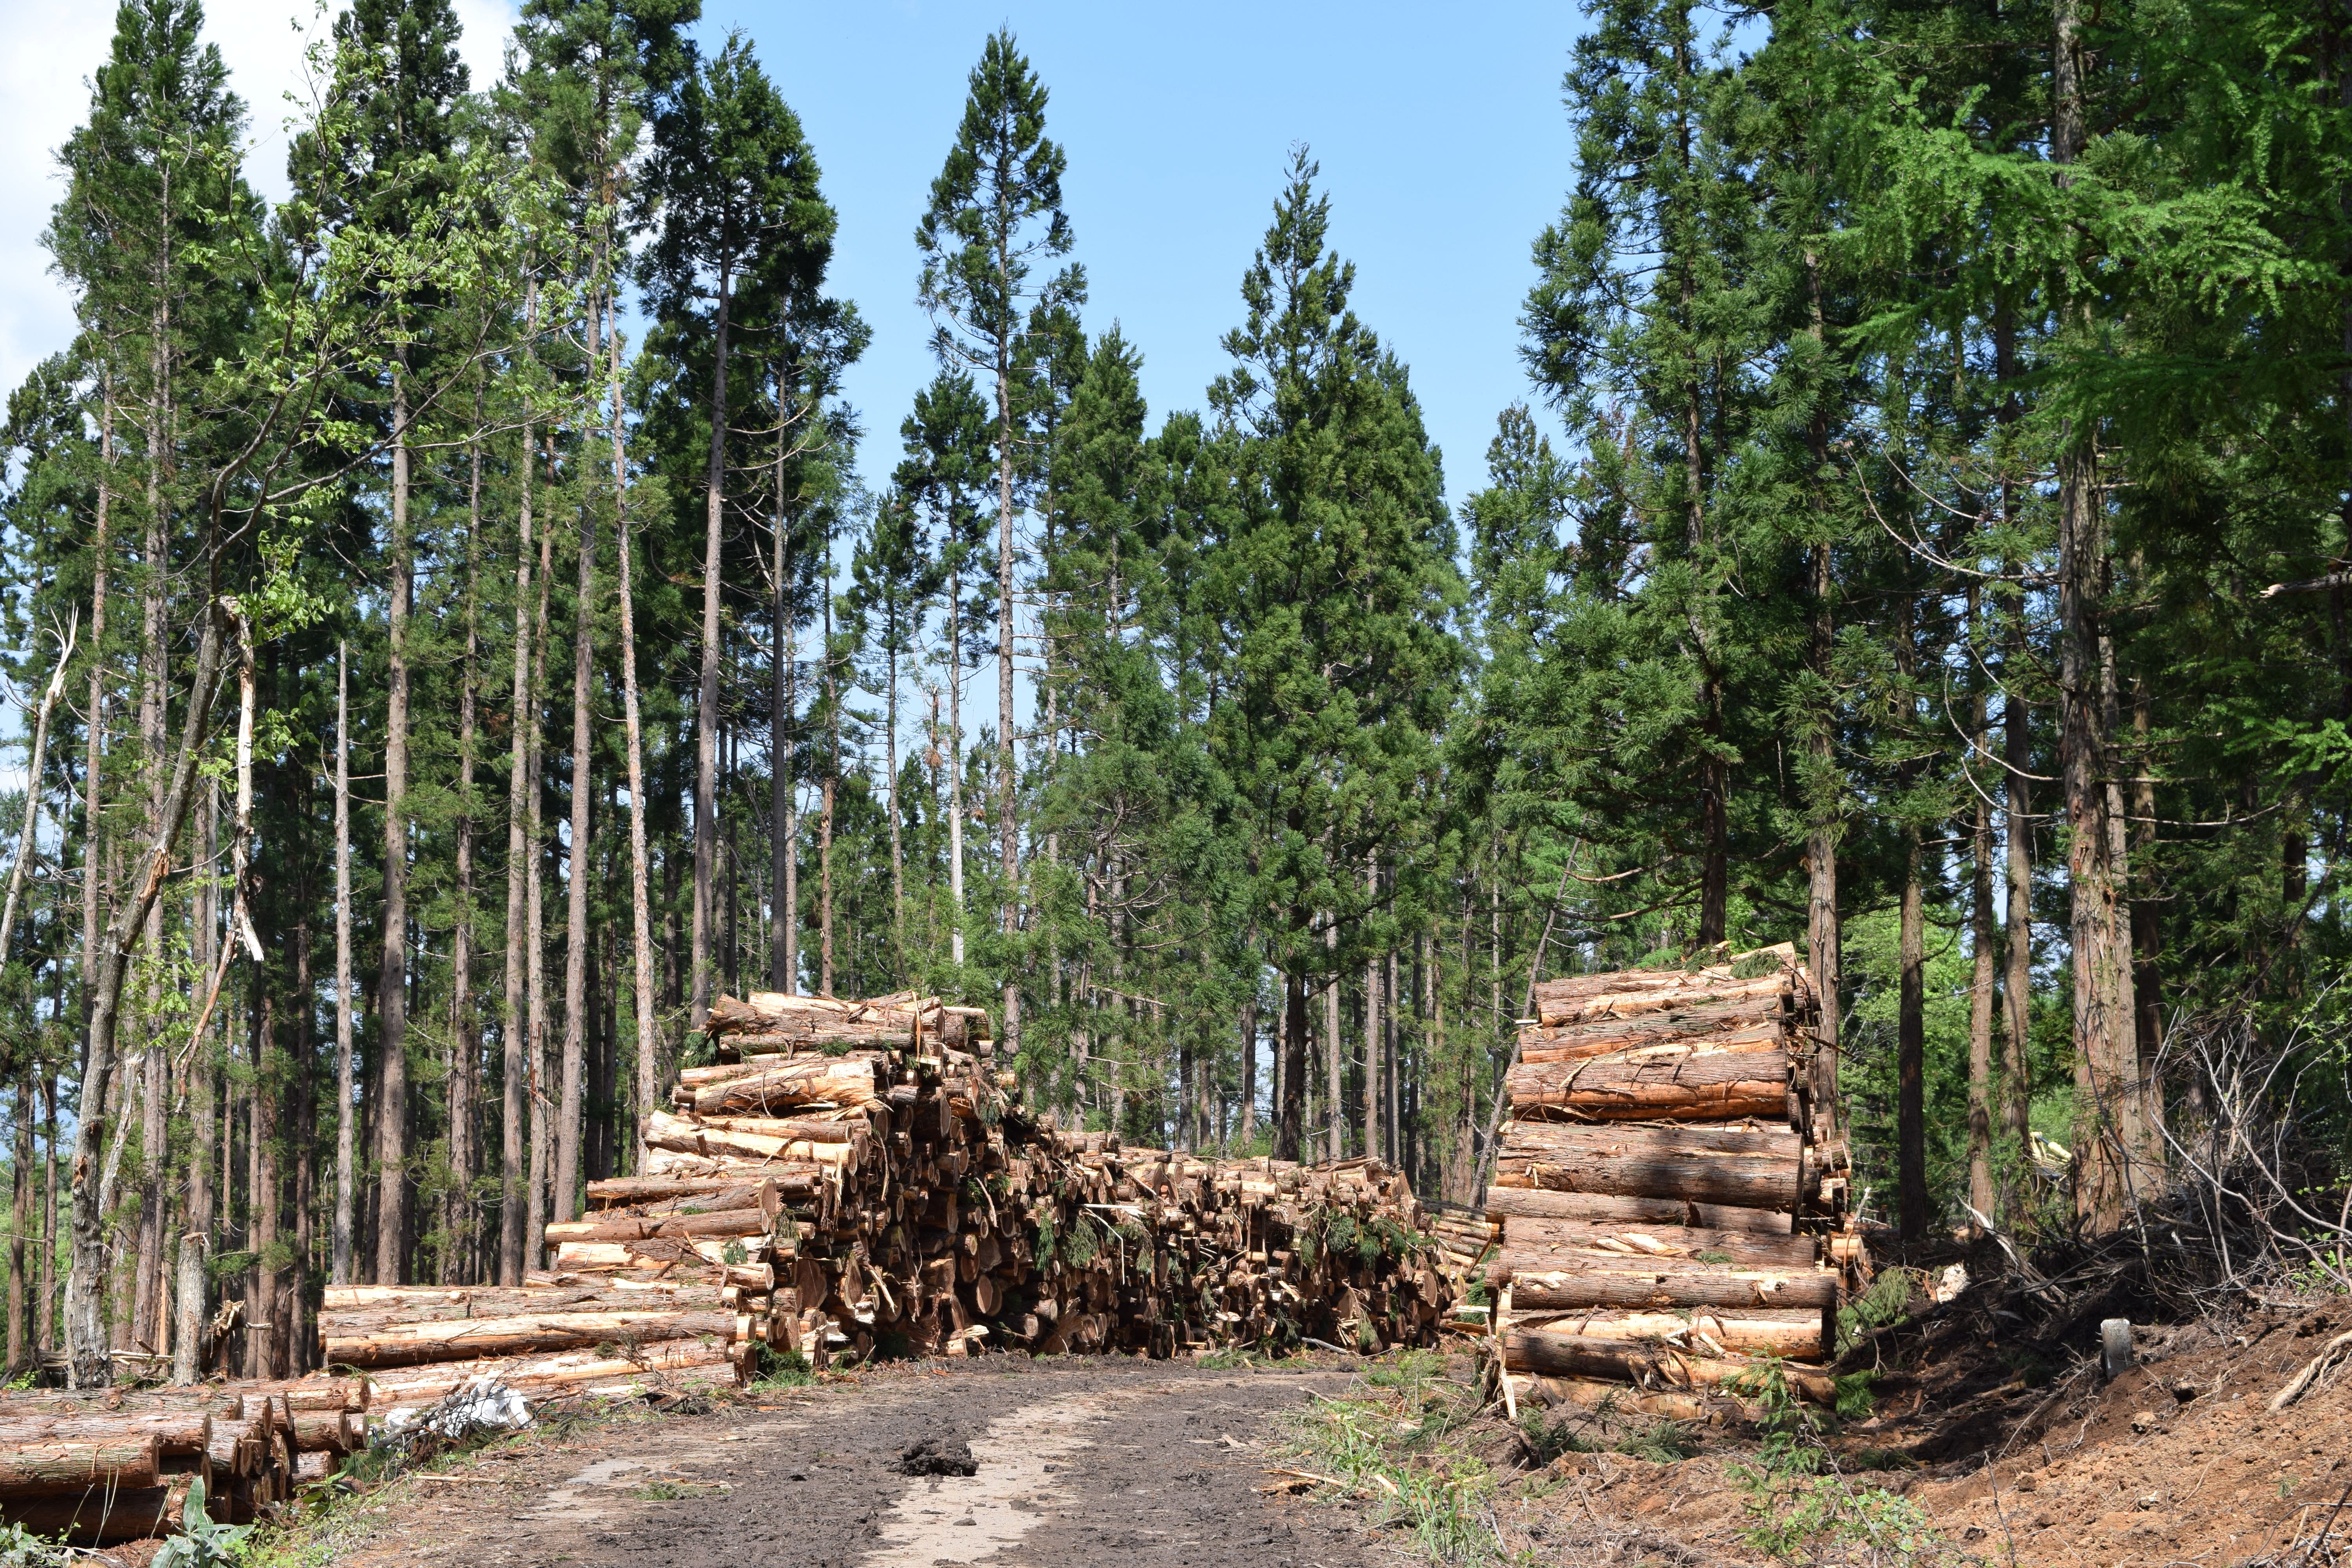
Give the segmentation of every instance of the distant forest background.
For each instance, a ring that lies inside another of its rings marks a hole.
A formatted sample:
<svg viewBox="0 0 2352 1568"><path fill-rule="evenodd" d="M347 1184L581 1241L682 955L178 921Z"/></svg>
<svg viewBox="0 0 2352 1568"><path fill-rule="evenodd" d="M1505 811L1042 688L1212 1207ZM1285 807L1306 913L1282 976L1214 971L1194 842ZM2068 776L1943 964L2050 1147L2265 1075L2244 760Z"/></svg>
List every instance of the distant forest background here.
<svg viewBox="0 0 2352 1568"><path fill-rule="evenodd" d="M1029 1110L1152 1146L1398 1163L1430 1200L1475 1201L1499 1079L1538 978L1797 943L1824 996L1872 1214L1913 1235L1974 1223L2043 1231L2118 1225L2180 1173L2257 1149L2312 1237L2334 1232L2352 1131L2342 874L2352 764L2352 30L2278 0L1784 1L1760 12L1594 0L1562 89L1580 142L1520 318L1527 383L1498 387L1484 486L1450 510L1405 365L1351 309L1345 204L1300 148L1232 300L1231 367L1186 411L1146 408L1130 343L1089 293L1046 89L1008 31L985 38L905 268L935 322L939 375L908 408L849 413L838 386L869 331L826 279L835 215L803 128L741 37L698 50L696 0L530 0L499 81L468 80L447 0L357 0L313 58L320 90L274 209L244 182L247 114L189 0L126 0L95 86L45 238L78 300L79 335L9 395L3 619L29 784L8 802L0 1075L10 1126L9 1365L67 1343L152 1352L241 1301L236 1364L266 1376L309 1363L308 1307L325 1280L519 1281L589 1179L617 1173L720 993L919 991L986 1005Z"/></svg>

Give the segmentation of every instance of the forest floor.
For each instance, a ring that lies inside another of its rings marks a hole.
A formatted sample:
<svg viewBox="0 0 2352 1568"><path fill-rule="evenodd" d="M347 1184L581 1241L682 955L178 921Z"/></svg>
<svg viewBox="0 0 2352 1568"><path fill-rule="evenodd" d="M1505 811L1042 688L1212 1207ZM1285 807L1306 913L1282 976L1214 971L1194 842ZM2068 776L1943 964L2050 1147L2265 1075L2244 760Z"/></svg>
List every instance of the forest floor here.
<svg viewBox="0 0 2352 1568"><path fill-rule="evenodd" d="M2236 1320L2136 1331L2137 1365L2109 1384L2089 1360L2003 1342L1966 1298L1880 1334L1873 1413L1799 1435L1802 1464L1773 1470L1762 1431L1565 1407L1513 1421L1477 1405L1471 1356L1318 1357L1213 1366L1106 1357L900 1363L791 1389L755 1389L663 1415L640 1406L566 1421L442 1459L259 1542L266 1564L637 1565L651 1568L779 1560L820 1568L937 1565L1304 1568L1443 1559L1517 1564L1985 1563L2008 1568L2342 1568L2352 1563L2352 1366L2343 1367L2283 1414L2266 1410L2271 1395L2352 1321L2352 1299L2251 1305ZM922 1443L946 1465L907 1461Z"/></svg>

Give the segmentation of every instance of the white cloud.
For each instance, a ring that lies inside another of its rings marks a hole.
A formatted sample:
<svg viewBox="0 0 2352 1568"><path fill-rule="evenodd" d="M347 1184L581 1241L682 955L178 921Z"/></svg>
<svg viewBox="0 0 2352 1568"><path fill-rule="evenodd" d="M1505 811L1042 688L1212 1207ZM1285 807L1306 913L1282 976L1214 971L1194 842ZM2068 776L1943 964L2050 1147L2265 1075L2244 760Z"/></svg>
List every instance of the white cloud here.
<svg viewBox="0 0 2352 1568"><path fill-rule="evenodd" d="M74 328L70 297L53 274L38 238L62 190L55 153L87 114L90 76L106 57L113 33L114 8L103 4L57 5L56 0L0 0L0 34L12 41L0 54L0 99L9 109L0 127L0 395L18 385L36 363L69 342ZM306 0L217 0L206 9L205 37L220 47L234 89L248 106L252 127L245 173L256 188L273 201L285 195L287 92L304 95L304 45L333 15ZM510 0L454 0L464 34L461 49L477 88L495 79L517 12Z"/></svg>

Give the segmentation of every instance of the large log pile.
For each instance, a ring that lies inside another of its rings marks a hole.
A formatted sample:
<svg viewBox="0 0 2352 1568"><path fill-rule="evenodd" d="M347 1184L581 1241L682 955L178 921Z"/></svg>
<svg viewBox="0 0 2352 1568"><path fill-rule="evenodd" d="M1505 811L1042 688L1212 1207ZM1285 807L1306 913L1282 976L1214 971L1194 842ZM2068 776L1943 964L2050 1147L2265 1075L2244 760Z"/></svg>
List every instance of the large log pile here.
<svg viewBox="0 0 2352 1568"><path fill-rule="evenodd" d="M1109 1133L1065 1133L1023 1116L994 1066L986 1015L906 994L861 1003L764 994L715 1006L709 1023L719 1062L681 1072L670 1111L646 1119L644 1177L592 1184L589 1218L563 1234L558 1270L648 1279L695 1267L727 1271L741 1343L827 1359L1024 1347L1038 1353L1121 1349L1164 1355L1234 1343L1280 1346L1308 1337L1376 1346L1431 1337L1449 1289L1430 1258L1409 1186L1375 1161L1314 1168L1265 1159L1221 1163L1189 1153L1124 1147ZM755 1205L769 1223L719 1237L690 1231Z"/></svg>
<svg viewBox="0 0 2352 1568"><path fill-rule="evenodd" d="M183 1389L92 1392L21 1391L0 1394L0 1521L89 1547L171 1533L178 1529L191 1484L203 1479L208 1516L223 1522L248 1522L270 1505L290 1500L299 1482L326 1475L341 1458L364 1446L370 1389L363 1381L347 1378L312 1378L297 1382L200 1385Z"/></svg>
<svg viewBox="0 0 2352 1568"><path fill-rule="evenodd" d="M995 1068L986 1014L909 994L863 1001L762 994L718 1001L706 1026L716 1060L680 1071L668 1107L644 1118L637 1174L589 1184L585 1215L547 1226L554 1264L520 1289L367 1287L329 1291L318 1321L327 1364L368 1372L383 1397L415 1404L486 1373L533 1393L684 1376L752 1375L765 1352L800 1352L817 1365L883 1356L1127 1350L1163 1356L1232 1344L1281 1348L1309 1338L1364 1348L1430 1340L1452 1291L1404 1180L1370 1160L1320 1167L1122 1147L1112 1134L1064 1132L1024 1116Z"/></svg>
<svg viewBox="0 0 2352 1568"><path fill-rule="evenodd" d="M1433 1340L1454 1289L1406 1182L1374 1160L1320 1166L1125 1147L1110 1133L1069 1133L1023 1116L994 1066L985 1014L908 994L862 1002L764 994L719 1001L708 1026L716 1060L680 1072L668 1108L645 1117L637 1174L590 1184L584 1216L547 1226L554 1266L519 1287L359 1286L327 1289L317 1322L326 1364L361 1376L102 1395L44 1394L0 1398L0 1512L34 1529L109 1542L176 1530L192 1479L205 1478L215 1518L248 1519L366 1441L366 1411L429 1405L487 1377L531 1399L616 1394L750 1376L767 1352L801 1352L817 1365L891 1355L1130 1351L1164 1357L1235 1344L1281 1351L1310 1339L1367 1351Z"/></svg>
<svg viewBox="0 0 2352 1568"><path fill-rule="evenodd" d="M1855 1238L1845 1230L1848 1160L1829 1066L1814 1047L1819 1003L1786 944L1710 967L1581 976L1537 985L1537 1017L1521 1021L1519 1057L1505 1082L1508 1108L1486 1200L1486 1281L1496 1296L1496 1332L1508 1395L1544 1399L1575 1392L1571 1381L1595 1379L1655 1389L1706 1390L1738 1379L1765 1352L1790 1360L1799 1390L1823 1394L1828 1383L1811 1368L1828 1359Z"/></svg>

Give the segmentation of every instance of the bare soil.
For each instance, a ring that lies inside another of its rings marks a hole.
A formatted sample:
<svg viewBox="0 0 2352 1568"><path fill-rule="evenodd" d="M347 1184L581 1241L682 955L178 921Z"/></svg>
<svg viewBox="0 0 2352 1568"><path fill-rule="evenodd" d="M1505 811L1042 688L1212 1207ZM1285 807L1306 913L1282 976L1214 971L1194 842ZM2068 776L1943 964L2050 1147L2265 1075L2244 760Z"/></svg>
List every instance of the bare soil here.
<svg viewBox="0 0 2352 1568"><path fill-rule="evenodd" d="M627 1416L555 1427L415 1474L341 1508L331 1524L283 1541L300 1563L482 1565L627 1564L658 1568L779 1561L825 1568L988 1564L994 1568L1333 1567L1410 1557L1378 1498L1280 1495L1299 1460L1281 1454L1284 1417L1346 1390L1363 1363L1335 1356L1228 1372L1133 1359L1001 1357L877 1368L801 1390L723 1400L707 1414ZM2352 1563L2352 1365L2275 1415L2267 1401L2331 1336L2352 1328L2352 1301L2337 1299L2250 1310L2238 1321L2137 1331L2137 1365L2109 1384L2080 1346L2004 1336L2000 1314L1964 1300L1882 1334L1867 1353L1882 1360L1877 1412L1827 1436L1826 1459L1853 1492L1885 1491L1922 1510L1935 1536L1918 1556L1876 1554L1826 1538L1807 1542L1797 1561L2032 1568L2345 1568ZM1490 1519L1501 1556L1518 1563L1764 1564L1753 1539L1758 1433L1737 1425L1685 1427L1697 1456L1664 1464L1614 1451L1573 1451L1547 1465L1497 1410L1457 1435L1502 1480ZM1622 1415L1593 1426L1604 1447L1652 1424ZM970 1450L972 1475L936 1460ZM1457 1354L1452 1375L1467 1382L1475 1363Z"/></svg>
<svg viewBox="0 0 2352 1568"><path fill-rule="evenodd" d="M830 1568L977 1563L1065 1568L1117 1561L1125 1568L1334 1568L1360 1559L1360 1534L1349 1511L1261 1499L1272 1422L1316 1394L1344 1390L1349 1373L1332 1362L1213 1372L1181 1363L1097 1357L1042 1361L1007 1357L873 1369L854 1378L695 1415L583 1425L434 1466L366 1499L310 1544L328 1562L358 1565L462 1564L500 1568L625 1563L639 1568L777 1563ZM969 1443L975 1474L908 1476L908 1452L928 1442L935 1452Z"/></svg>
<svg viewBox="0 0 2352 1568"><path fill-rule="evenodd" d="M2335 1334L2352 1327L2352 1301L2330 1305L2256 1310L2233 1324L2137 1331L2135 1366L2108 1384L2087 1359L2055 1372L1989 1337L1895 1375L1879 1413L1831 1438L1828 1451L1853 1489L1884 1489L1918 1505L1947 1545L1925 1561L1974 1561L2019 1568L2168 1568L2179 1564L2322 1568L2352 1562L2352 1367L2273 1415L2267 1402ZM1505 1536L1540 1559L1676 1565L1769 1562L1748 1543L1753 1494L1738 1469L1755 1463L1752 1434L1701 1431L1698 1457L1661 1464L1613 1453L1572 1453L1557 1459L1535 1487L1520 1486L1500 1511ZM1824 1542L1815 1561L1849 1560Z"/></svg>

